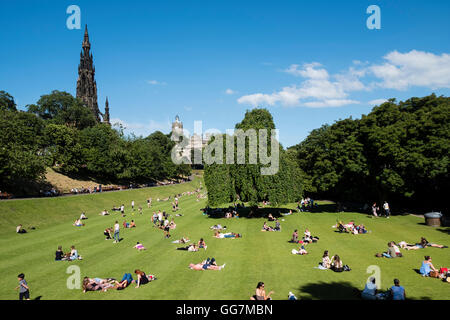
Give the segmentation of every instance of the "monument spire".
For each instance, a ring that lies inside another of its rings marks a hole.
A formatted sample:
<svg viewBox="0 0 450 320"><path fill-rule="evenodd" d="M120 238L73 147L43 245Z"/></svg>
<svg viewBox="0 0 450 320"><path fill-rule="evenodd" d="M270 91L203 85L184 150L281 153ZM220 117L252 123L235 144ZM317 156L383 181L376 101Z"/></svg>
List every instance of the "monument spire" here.
<svg viewBox="0 0 450 320"><path fill-rule="evenodd" d="M78 69L77 92L76 97L81 99L88 108L92 111L97 122L100 122L100 113L97 102L97 87L95 79L95 69L93 63L93 57L91 52L90 54L90 47L91 47L89 39L88 30L86 24L85 29L84 38L82 44L82 51L80 57L80 63Z"/></svg>

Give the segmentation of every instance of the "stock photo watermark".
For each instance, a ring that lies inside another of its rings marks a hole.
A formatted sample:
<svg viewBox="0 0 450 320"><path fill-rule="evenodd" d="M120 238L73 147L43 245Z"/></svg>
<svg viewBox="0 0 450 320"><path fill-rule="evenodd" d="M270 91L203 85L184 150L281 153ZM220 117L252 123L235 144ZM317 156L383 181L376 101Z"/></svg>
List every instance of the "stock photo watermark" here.
<svg viewBox="0 0 450 320"><path fill-rule="evenodd" d="M375 30L373 29L380 30L381 28L381 10L379 6L377 5L371 5L367 8L366 13L371 15L367 18L366 25L369 30Z"/></svg>
<svg viewBox="0 0 450 320"><path fill-rule="evenodd" d="M71 15L66 19L66 25L69 30L80 29L81 29L81 10L79 6L75 5L71 5L67 7L66 12L66 13Z"/></svg>
<svg viewBox="0 0 450 320"><path fill-rule="evenodd" d="M67 278L66 285L69 290L80 289L81 289L81 272L80 267L76 265L71 265L73 266L69 266L66 270L66 274L72 274Z"/></svg>
<svg viewBox="0 0 450 320"><path fill-rule="evenodd" d="M208 165L217 164L258 164L266 166L260 169L261 175L275 175L279 169L279 130L275 129L271 130L270 135L270 151L268 146L269 134L268 129L250 129L246 130L238 129L234 130L228 129L225 136L225 146L224 143L224 135L219 130L213 129L207 130L207 132L213 132L206 142L203 138L202 125L202 121L194 121L194 135L190 136L189 131L185 129L173 130L171 138L176 143L172 150L171 155L172 161L176 164L204 164Z"/></svg>

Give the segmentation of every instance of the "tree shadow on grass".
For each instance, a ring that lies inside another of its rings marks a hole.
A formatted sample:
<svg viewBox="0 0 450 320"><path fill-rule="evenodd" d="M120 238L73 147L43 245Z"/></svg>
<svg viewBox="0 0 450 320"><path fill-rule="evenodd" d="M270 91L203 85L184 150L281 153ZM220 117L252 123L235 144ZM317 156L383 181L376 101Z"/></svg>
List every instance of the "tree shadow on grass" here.
<svg viewBox="0 0 450 320"><path fill-rule="evenodd" d="M450 235L450 228L444 228L446 229L442 228L440 229L436 229L436 230L447 234Z"/></svg>
<svg viewBox="0 0 450 320"><path fill-rule="evenodd" d="M348 282L333 282L331 283L321 282L317 283L307 284L299 288L300 292L309 294L309 297L301 297L301 300L310 300L314 299L323 300L349 300L360 299L360 290Z"/></svg>
<svg viewBox="0 0 450 320"><path fill-rule="evenodd" d="M293 208L264 207L260 208L244 207L238 207L237 212L240 218L267 218L270 212L274 218L281 218L286 217L290 210L292 210L292 215L307 213L336 212L336 204L320 204L313 207L314 208L309 208L304 211L299 211L297 207ZM211 218L218 218L216 219L224 218L226 213L234 211L234 207L230 206L228 207L204 208L203 211L205 213Z"/></svg>

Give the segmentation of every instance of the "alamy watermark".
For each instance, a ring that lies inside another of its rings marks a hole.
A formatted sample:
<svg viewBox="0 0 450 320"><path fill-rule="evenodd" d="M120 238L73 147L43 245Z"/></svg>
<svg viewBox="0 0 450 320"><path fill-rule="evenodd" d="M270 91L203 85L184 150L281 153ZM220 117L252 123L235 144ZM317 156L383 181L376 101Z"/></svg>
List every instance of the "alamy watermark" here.
<svg viewBox="0 0 450 320"><path fill-rule="evenodd" d="M214 129L206 130L214 132L205 139L202 132L202 121L194 121L194 135L190 136L189 132L185 129L173 130L171 139L177 143L173 148L171 154L172 161L176 164L261 164L261 175L273 175L277 173L279 169L279 130L276 129L270 130L270 137L267 129L250 129L246 130L238 129L234 130L228 129L225 135L218 130ZM270 151L268 144L270 138Z"/></svg>
<svg viewBox="0 0 450 320"><path fill-rule="evenodd" d="M66 25L69 30L77 29L81 29L81 10L79 6L75 5L71 5L67 7L66 12L66 13L71 15L66 19Z"/></svg>

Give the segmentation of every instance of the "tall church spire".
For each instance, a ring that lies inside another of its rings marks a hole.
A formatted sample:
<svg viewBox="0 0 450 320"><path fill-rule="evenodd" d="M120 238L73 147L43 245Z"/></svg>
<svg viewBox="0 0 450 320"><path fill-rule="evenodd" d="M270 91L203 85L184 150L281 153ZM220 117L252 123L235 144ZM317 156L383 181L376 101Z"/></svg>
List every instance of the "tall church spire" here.
<svg viewBox="0 0 450 320"><path fill-rule="evenodd" d="M87 24L85 28L84 39L82 45L82 51L80 57L80 63L78 69L77 92L76 97L81 99L88 108L92 111L97 122L100 122L100 113L97 102L97 87L95 79L95 69L93 64L93 60L92 53L90 53L90 45Z"/></svg>

